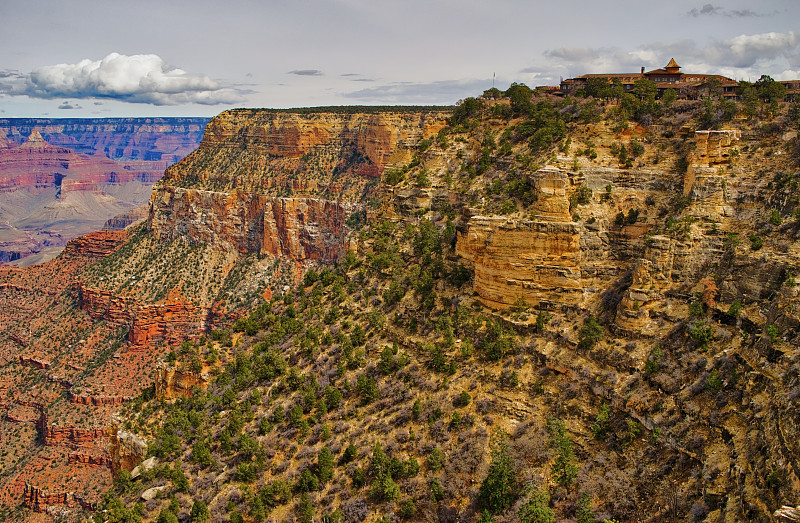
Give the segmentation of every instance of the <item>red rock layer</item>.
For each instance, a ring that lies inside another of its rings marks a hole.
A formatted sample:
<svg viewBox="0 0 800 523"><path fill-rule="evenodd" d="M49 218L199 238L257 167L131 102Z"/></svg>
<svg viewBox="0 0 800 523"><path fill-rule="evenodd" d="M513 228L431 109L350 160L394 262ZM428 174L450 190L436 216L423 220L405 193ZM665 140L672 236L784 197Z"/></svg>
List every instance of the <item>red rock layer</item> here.
<svg viewBox="0 0 800 523"><path fill-rule="evenodd" d="M163 340L171 343L183 341L188 334L201 330L208 311L196 306L179 296L171 296L161 303L141 305L131 300L113 295L110 291L88 288L79 286L80 307L94 319L105 321L118 326L127 325L129 329L129 340L133 348L146 347L154 340Z"/></svg>
<svg viewBox="0 0 800 523"><path fill-rule="evenodd" d="M26 482L23 494L23 505L28 508L37 512L45 512L48 506L54 505L69 506L67 507L79 506L87 510L95 510L97 507L97 503L88 501L82 496L73 492L52 492L30 484Z"/></svg>
<svg viewBox="0 0 800 523"><path fill-rule="evenodd" d="M63 252L62 256L69 257L73 257L77 256L82 257L97 258L106 256L115 250L126 238L126 232L122 230L114 231L96 231L73 239L68 242Z"/></svg>

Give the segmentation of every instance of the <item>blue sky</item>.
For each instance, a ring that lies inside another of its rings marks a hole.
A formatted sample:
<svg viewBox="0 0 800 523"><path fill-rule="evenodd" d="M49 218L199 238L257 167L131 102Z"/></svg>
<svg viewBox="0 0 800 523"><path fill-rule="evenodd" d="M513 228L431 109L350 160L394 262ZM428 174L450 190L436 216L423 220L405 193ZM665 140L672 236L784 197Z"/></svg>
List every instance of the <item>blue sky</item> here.
<svg viewBox="0 0 800 523"><path fill-rule="evenodd" d="M696 2L684 0L632 2L625 0L573 0L569 2L520 0L266 0L190 1L40 0L36 2L0 1L0 117L181 116L209 116L231 107L287 107L350 104L450 104L490 87L495 73L497 87L504 88L514 81L532 85L557 84L560 78L591 72L620 72L661 67L672 57L688 72L725 74L740 80L769 74L778 79L800 78L800 1L786 0Z"/></svg>

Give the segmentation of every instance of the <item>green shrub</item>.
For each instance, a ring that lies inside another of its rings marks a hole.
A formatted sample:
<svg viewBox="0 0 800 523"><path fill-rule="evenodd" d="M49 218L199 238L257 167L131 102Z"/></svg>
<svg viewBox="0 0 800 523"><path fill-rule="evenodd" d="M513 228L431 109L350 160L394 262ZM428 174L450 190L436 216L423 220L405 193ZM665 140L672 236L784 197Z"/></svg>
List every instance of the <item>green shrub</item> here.
<svg viewBox="0 0 800 523"><path fill-rule="evenodd" d="M528 493L528 500L519 508L518 515L520 523L555 523L555 512L549 507L550 497L548 493L544 491L536 490L531 489Z"/></svg>
<svg viewBox="0 0 800 523"><path fill-rule="evenodd" d="M440 470L443 466L445 457L443 453L437 448L433 448L429 454L427 460L428 467L432 472L436 472Z"/></svg>
<svg viewBox="0 0 800 523"><path fill-rule="evenodd" d="M492 446L492 458L487 475L479 487L478 498L478 507L494 513L503 512L513 504L517 497L518 485L513 464L513 460L507 440L504 434L500 434L495 439Z"/></svg>
<svg viewBox="0 0 800 523"><path fill-rule="evenodd" d="M579 337L578 350L588 350L594 347L603 337L603 327L599 324L594 316L591 314L579 332Z"/></svg>

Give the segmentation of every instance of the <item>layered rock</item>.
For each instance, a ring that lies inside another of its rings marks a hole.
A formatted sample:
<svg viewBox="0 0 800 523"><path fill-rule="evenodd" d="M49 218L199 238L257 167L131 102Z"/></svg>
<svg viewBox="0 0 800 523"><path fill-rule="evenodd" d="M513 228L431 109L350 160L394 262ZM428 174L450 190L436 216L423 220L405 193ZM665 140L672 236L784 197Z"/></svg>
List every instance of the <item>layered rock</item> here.
<svg viewBox="0 0 800 523"><path fill-rule="evenodd" d="M164 161L170 164L176 162L194 150L202 137L208 118L78 118L68 119L14 118L0 119L0 133L8 136L7 141L12 144L21 142L35 130L41 134L45 140L54 145L68 148L80 154L107 156L112 159L125 160Z"/></svg>
<svg viewBox="0 0 800 523"><path fill-rule="evenodd" d="M387 165L408 160L405 151L416 146L420 139L435 135L446 123L447 113L435 111L386 112L380 111L346 113L333 111L309 114L239 109L224 112L210 121L200 147L183 162L167 170L163 186L197 187L260 193L282 191L318 196L356 198L367 181L380 176Z"/></svg>
<svg viewBox="0 0 800 523"><path fill-rule="evenodd" d="M206 389L210 381L208 374L187 369L179 369L165 362L159 362L156 367L155 390L156 397L171 399L190 396L195 387L202 389Z"/></svg>
<svg viewBox="0 0 800 523"><path fill-rule="evenodd" d="M109 456L110 468L115 476L122 470L131 471L140 464L147 454L147 443L143 438L135 434L113 427L111 433L109 448Z"/></svg>
<svg viewBox="0 0 800 523"><path fill-rule="evenodd" d="M741 130L706 130L695 132L695 147L687 159L689 164L684 179L683 193L693 201L699 203L693 211L697 215L717 220L724 216L732 216L733 210L726 196L726 177L725 169L731 162L735 156L735 151L741 136Z"/></svg>
<svg viewBox="0 0 800 523"><path fill-rule="evenodd" d="M209 310L195 305L188 301L178 293L172 293L165 300L152 304L141 304L132 299L117 296L110 291L89 288L79 284L79 306L94 319L103 320L117 326L128 326L128 337L133 349L147 347L153 340L160 340L169 343L179 342L185 339L189 333L198 332L203 329Z"/></svg>
<svg viewBox="0 0 800 523"><path fill-rule="evenodd" d="M574 301L582 292L580 261L581 257L579 233L576 224L563 222L544 222L524 220L509 220L503 217L472 216L467 232L458 235L456 250L457 254L474 265L474 288L483 302L495 307L506 308L523 297L528 305L536 305L543 301L565 302Z"/></svg>
<svg viewBox="0 0 800 523"><path fill-rule="evenodd" d="M56 491L32 485L26 482L23 495L23 505L28 508L37 512L45 512L49 506L53 506L80 507L87 510L95 510L97 507L97 502L86 501L85 497L72 491Z"/></svg>
<svg viewBox="0 0 800 523"><path fill-rule="evenodd" d="M70 426L62 427L51 425L45 420L43 427L43 437L45 445L49 446L53 446L67 443L80 444L93 442L108 435L108 430L104 428L83 428Z"/></svg>
<svg viewBox="0 0 800 523"><path fill-rule="evenodd" d="M65 257L77 257L100 258L106 256L112 252L123 242L126 237L125 231L97 231L73 239L68 242L63 252Z"/></svg>
<svg viewBox="0 0 800 523"><path fill-rule="evenodd" d="M342 253L345 240L345 207L340 203L314 198L279 198L235 191L228 193L169 187L165 187L153 196L148 227L158 239L172 239L182 237L190 241L211 243L215 245L230 245L241 253L269 254L299 260L336 260Z"/></svg>
<svg viewBox="0 0 800 523"><path fill-rule="evenodd" d="M158 143L158 132L168 133L169 126L152 126L139 137L133 135L136 124L127 131L111 125L105 127L96 125L89 130L79 131L80 136L63 139L64 124L48 126L49 120L0 120L0 129L5 128L11 138L4 141L5 147L0 147L0 190L5 204L0 212L0 261L20 265L43 262L55 256L67 241L75 237L100 228L112 217L123 214L146 203L154 183L162 177L165 168L184 156L196 147L202 134L199 124L192 124L197 128L175 144ZM132 147L110 148L96 140L85 147L92 155L76 153L72 148L91 138L91 132L104 133L116 140L128 140ZM75 130L81 126L80 122L74 122L68 126ZM47 143L50 138L60 145Z"/></svg>
<svg viewBox="0 0 800 523"><path fill-rule="evenodd" d="M484 303L501 308L508 307L522 298L529 305L537 305L541 302L574 303L582 293L580 232L577 224L570 221L567 193L571 183L566 173L557 169L542 169L533 175L538 196L535 205L537 220L516 220L503 217L473 216L468 221L466 231L458 235L456 253L474 266L474 289Z"/></svg>

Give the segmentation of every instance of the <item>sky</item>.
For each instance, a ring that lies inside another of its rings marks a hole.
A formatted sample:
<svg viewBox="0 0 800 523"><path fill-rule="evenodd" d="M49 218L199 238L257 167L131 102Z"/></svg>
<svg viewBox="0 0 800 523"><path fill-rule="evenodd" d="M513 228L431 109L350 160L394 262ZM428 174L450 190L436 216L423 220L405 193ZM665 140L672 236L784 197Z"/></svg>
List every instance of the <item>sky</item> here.
<svg viewBox="0 0 800 523"><path fill-rule="evenodd" d="M732 78L756 80L764 73L776 79L800 79L800 0L716 0L712 3L690 0L544 0L134 0L36 0L0 0L0 117L211 116L231 107L300 107L330 105L369 105L450 104L494 86L504 90L513 82L536 85L558 85L560 79L593 72L628 72L663 67L673 56L686 72L723 74Z"/></svg>

